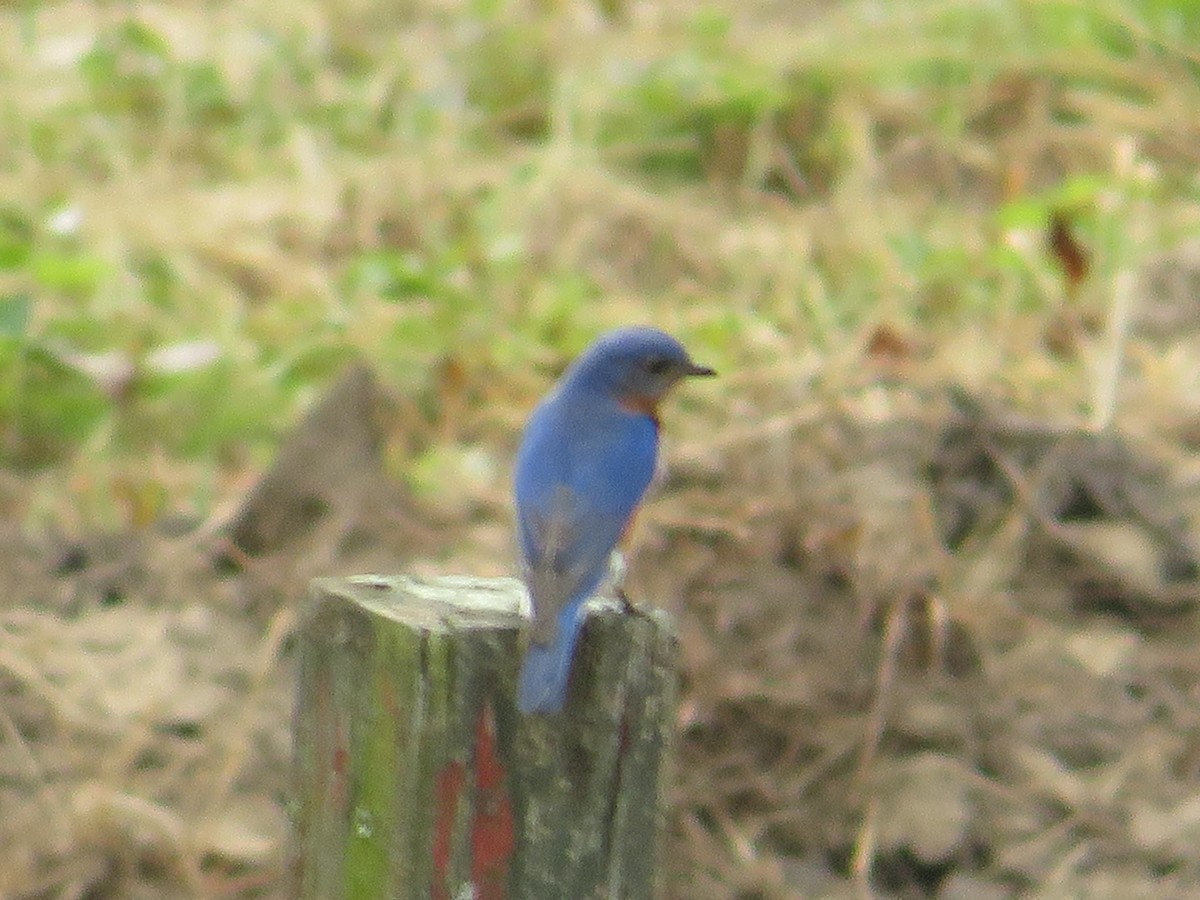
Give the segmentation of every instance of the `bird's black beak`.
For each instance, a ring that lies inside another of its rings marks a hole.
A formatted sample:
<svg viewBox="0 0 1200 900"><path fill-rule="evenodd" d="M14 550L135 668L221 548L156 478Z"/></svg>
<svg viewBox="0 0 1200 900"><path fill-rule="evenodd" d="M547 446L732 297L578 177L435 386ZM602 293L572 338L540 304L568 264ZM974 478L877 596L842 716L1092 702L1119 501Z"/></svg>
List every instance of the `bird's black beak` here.
<svg viewBox="0 0 1200 900"><path fill-rule="evenodd" d="M684 370L684 375L688 377L713 377L718 374L714 369L691 362L689 362Z"/></svg>

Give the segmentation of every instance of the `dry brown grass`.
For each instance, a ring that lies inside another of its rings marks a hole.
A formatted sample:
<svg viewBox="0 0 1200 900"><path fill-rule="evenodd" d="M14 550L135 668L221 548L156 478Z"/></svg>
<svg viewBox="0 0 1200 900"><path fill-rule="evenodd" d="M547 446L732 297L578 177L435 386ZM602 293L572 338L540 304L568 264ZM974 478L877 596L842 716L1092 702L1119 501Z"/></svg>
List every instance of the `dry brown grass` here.
<svg viewBox="0 0 1200 900"><path fill-rule="evenodd" d="M1047 473L1018 452L984 490L986 525L952 548L943 526L947 483L923 470L953 416L945 385L1003 401L1054 435L1107 425L1187 487L1195 484L1200 358L1195 301L1200 56L1184 4L1175 27L1159 3L756 3L466 4L63 4L0 8L0 104L9 137L0 148L0 302L30 297L30 320L0 344L1 510L27 527L3 538L0 625L0 897L277 896L287 746L289 605L309 575L368 565L501 574L510 570L506 471L519 421L565 359L605 326L650 319L676 331L725 377L688 392L667 415L674 475L649 510L631 591L678 606L685 662L680 779L671 810L672 888L678 897L851 895L940 896L1192 893L1197 882L1186 802L1195 782L1190 609L1165 632L1158 621L1183 588L1163 583L1131 602L1130 580L1161 563L1163 534L1128 536L1129 511L1102 510L1103 541L1034 510ZM384 428L383 466L416 495L340 511L313 546L213 570L218 529L274 455L281 434L349 358L365 358L398 395ZM1046 249L1046 224L1059 209L1090 254L1088 277L1071 290ZM1079 572L1095 573L1125 605L1078 606ZM199 343L213 352L166 373L157 350ZM362 556L341 541L359 514L378 541ZM191 520L172 538L149 526L180 513ZM917 839L914 812L944 829Z"/></svg>

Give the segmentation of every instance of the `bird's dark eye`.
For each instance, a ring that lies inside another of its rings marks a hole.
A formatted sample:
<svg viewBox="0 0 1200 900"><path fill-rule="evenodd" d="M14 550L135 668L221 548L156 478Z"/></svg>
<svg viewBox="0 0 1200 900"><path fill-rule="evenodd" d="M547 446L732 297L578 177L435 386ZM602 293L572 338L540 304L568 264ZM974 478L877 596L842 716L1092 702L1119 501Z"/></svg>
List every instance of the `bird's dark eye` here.
<svg viewBox="0 0 1200 900"><path fill-rule="evenodd" d="M647 359L645 365L646 369L651 375L658 376L665 374L670 367L670 360L665 357L659 356L654 356Z"/></svg>

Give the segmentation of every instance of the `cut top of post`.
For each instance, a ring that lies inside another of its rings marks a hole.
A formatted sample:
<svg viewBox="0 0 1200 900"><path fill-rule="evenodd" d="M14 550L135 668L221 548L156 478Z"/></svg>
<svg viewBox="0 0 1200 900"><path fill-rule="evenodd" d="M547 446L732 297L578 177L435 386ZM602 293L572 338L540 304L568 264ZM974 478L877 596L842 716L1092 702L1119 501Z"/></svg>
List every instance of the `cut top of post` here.
<svg viewBox="0 0 1200 900"><path fill-rule="evenodd" d="M348 578L317 579L310 594L316 598L333 592L345 596L371 612L413 627L436 631L450 631L465 628L520 627L531 614L530 602L524 583L514 578L482 578L467 576L441 576L437 577L361 575Z"/></svg>

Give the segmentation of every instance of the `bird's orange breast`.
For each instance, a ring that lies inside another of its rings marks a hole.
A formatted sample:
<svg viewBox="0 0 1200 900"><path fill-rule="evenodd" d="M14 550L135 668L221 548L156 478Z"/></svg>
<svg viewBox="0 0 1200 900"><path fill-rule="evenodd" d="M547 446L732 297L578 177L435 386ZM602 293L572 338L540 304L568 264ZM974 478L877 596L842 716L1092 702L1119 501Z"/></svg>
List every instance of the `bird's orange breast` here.
<svg viewBox="0 0 1200 900"><path fill-rule="evenodd" d="M631 393L620 396L617 402L620 407L630 412L648 417L654 424L657 430L660 424L657 399L648 395Z"/></svg>

